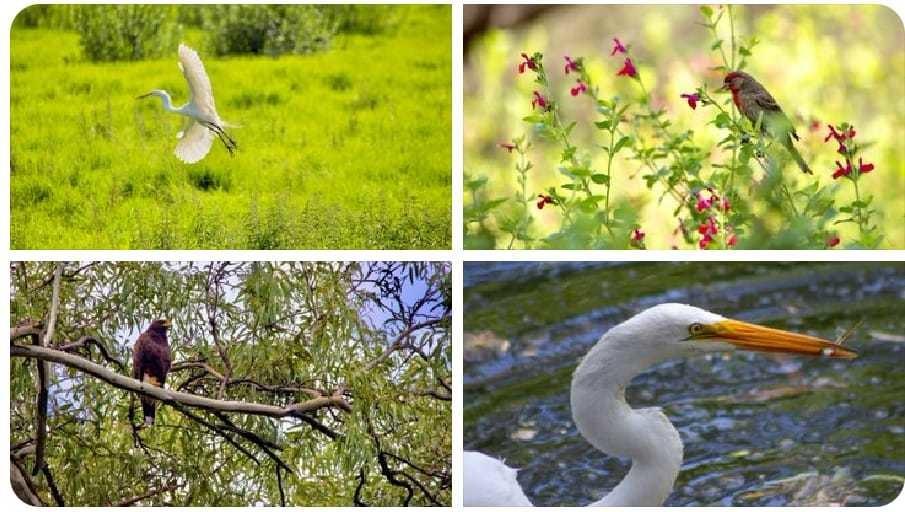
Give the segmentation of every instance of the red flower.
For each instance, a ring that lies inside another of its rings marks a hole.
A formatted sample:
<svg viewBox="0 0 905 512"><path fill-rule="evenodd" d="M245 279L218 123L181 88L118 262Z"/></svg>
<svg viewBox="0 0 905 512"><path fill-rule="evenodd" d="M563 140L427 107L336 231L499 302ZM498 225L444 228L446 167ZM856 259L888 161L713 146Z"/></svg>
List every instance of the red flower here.
<svg viewBox="0 0 905 512"><path fill-rule="evenodd" d="M532 70L537 70L537 65L535 60L533 57L529 57L526 53L521 53L521 57L524 59L522 63L521 61L518 66L518 71L520 74L524 73L526 68Z"/></svg>
<svg viewBox="0 0 905 512"><path fill-rule="evenodd" d="M614 43L613 48L611 53L611 57L617 53L627 53L627 50L623 45L618 38L613 39Z"/></svg>
<svg viewBox="0 0 905 512"><path fill-rule="evenodd" d="M697 195L698 201L697 199L696 208L698 212L701 212L712 207L712 206L715 201L719 201L719 197L714 193L712 189L708 188L707 190L711 195L709 198L705 199L702 194L703 194L703 190L699 191Z"/></svg>
<svg viewBox="0 0 905 512"><path fill-rule="evenodd" d="M703 249L707 247L713 239L713 236L718 233L718 227L715 221L715 218L711 216L699 226L698 231L702 236L699 241L699 248Z"/></svg>
<svg viewBox="0 0 905 512"><path fill-rule="evenodd" d="M499 143L498 146L504 149L508 150L509 153L512 153L513 149L516 149L516 145L512 143Z"/></svg>
<svg viewBox="0 0 905 512"><path fill-rule="evenodd" d="M587 88L586 84L585 84L579 80L576 86L571 88L570 91L572 96L577 96L580 94L584 93L587 89Z"/></svg>
<svg viewBox="0 0 905 512"><path fill-rule="evenodd" d="M861 174L865 174L871 172L874 168L874 164L869 163L867 164L862 163L862 160L859 156L859 173Z"/></svg>
<svg viewBox="0 0 905 512"><path fill-rule="evenodd" d="M637 71L630 58L626 58L623 66L621 70L617 74L617 76L628 76L633 78L637 77Z"/></svg>
<svg viewBox="0 0 905 512"><path fill-rule="evenodd" d="M542 195L538 195L537 208L542 210L546 204L555 204L554 200L550 195L544 195L540 194Z"/></svg>
<svg viewBox="0 0 905 512"><path fill-rule="evenodd" d="M703 235L716 235L718 231L718 228L714 217L711 216L698 227L698 232Z"/></svg>
<svg viewBox="0 0 905 512"><path fill-rule="evenodd" d="M635 228L632 232L630 236L630 240L633 242L642 242L646 234L639 228Z"/></svg>
<svg viewBox="0 0 905 512"><path fill-rule="evenodd" d="M834 180L840 177L849 176L852 171L852 167L850 161L846 160L846 166L843 168L840 162L836 161L837 168L832 176Z"/></svg>
<svg viewBox="0 0 905 512"><path fill-rule="evenodd" d="M565 56L566 63L565 66L565 74L569 74L571 71L578 72L580 68L578 62L572 60L569 56Z"/></svg>
<svg viewBox="0 0 905 512"><path fill-rule="evenodd" d="M836 130L837 129L828 123L829 132L823 141L828 142L830 138L834 138L839 145L838 152L845 155L848 151L845 141L854 139L857 133L851 125L848 130L841 133Z"/></svg>
<svg viewBox="0 0 905 512"><path fill-rule="evenodd" d="M694 110L698 101L700 101L699 94L695 93L690 94L681 94L680 97L682 98L686 98L689 106Z"/></svg>
<svg viewBox="0 0 905 512"><path fill-rule="evenodd" d="M532 105L532 109L533 109L539 106L544 110L547 110L549 106L549 103L547 99L537 91L534 91L533 94Z"/></svg>
<svg viewBox="0 0 905 512"><path fill-rule="evenodd" d="M829 247L833 247L839 244L841 240L840 239L838 235L833 235L832 237L826 240L826 246Z"/></svg>
<svg viewBox="0 0 905 512"><path fill-rule="evenodd" d="M809 127L811 132L817 131L820 129L820 125L821 125L820 121L815 118L813 118L810 123Z"/></svg>
<svg viewBox="0 0 905 512"><path fill-rule="evenodd" d="M736 245L737 243L737 238L735 234L734 233L728 238L727 243L727 245L731 247Z"/></svg>
<svg viewBox="0 0 905 512"><path fill-rule="evenodd" d="M729 212L731 205L730 201L726 198L723 198L720 205L721 209L725 212Z"/></svg>

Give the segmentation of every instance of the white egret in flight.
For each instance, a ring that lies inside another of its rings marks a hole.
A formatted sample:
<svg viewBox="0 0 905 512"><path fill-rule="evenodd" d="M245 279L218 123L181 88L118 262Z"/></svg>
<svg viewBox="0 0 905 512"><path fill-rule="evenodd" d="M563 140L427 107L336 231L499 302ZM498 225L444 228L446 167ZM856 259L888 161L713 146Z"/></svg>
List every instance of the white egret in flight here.
<svg viewBox="0 0 905 512"><path fill-rule="evenodd" d="M167 91L158 89L138 97L139 99L151 96L161 97L163 108L167 111L187 117L183 130L176 135L179 140L175 150L176 156L182 161L189 164L197 162L206 156L210 149L215 135L219 138L232 156L237 148L236 143L224 129L228 125L219 116L215 107L211 84L200 58L196 51L181 43L178 48L179 66L187 81L190 94L189 102L179 107L174 107Z"/></svg>
<svg viewBox="0 0 905 512"><path fill-rule="evenodd" d="M788 353L841 358L854 358L858 354L840 345L817 338L729 319L695 307L681 304L661 304L648 309L609 330L586 355L574 372L571 387L571 410L578 430L594 447L608 454L631 459L632 465L626 477L607 495L590 506L661 506L671 492L683 460L683 445L678 432L659 407L633 409L626 401L624 393L633 378L647 368L666 360L715 351L745 350ZM516 471L498 460L478 452L464 452L464 502L465 506L532 506L516 479Z"/></svg>

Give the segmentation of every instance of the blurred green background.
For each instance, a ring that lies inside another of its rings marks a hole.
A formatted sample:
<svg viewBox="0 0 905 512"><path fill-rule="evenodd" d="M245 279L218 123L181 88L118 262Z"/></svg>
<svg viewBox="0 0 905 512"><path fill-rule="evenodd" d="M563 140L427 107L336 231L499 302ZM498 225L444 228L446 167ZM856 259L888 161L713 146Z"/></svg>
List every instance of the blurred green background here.
<svg viewBox="0 0 905 512"><path fill-rule="evenodd" d="M10 32L11 248L23 249L439 249L451 247L451 8L447 5L35 5L20 12ZM177 107L187 100L188 87L176 64L179 41L198 50L210 77L220 117L238 127L231 130L240 150L232 159L218 142L198 164L185 165L172 155L183 118L162 111L159 100L136 101L136 96L158 88L169 90Z"/></svg>
<svg viewBox="0 0 905 512"><path fill-rule="evenodd" d="M609 56L614 36L629 46L655 107L664 108L678 129L693 129L697 145L709 149L726 133L706 124L713 118L712 110L692 110L680 96L705 83L711 90L721 86L722 74L708 69L721 63L717 52L710 51L711 39L697 6L465 6L464 144L466 176L487 176L489 198L512 197L516 189L514 157L496 145L528 132L530 127L520 120L530 112L530 94L536 87L530 76L516 73L520 52L541 51L566 118L579 121L575 134L582 150L602 142L589 131L596 116L588 99L568 96L572 80L563 75L564 56L582 56L603 97L639 98L639 90L633 81L615 75L623 59ZM823 142L827 123L853 122L867 160L877 167L859 183L863 193L875 196L874 203L883 214L878 223L886 238L880 248L905 248L905 89L905 34L901 20L888 7L863 5L734 6L737 34L744 39L754 34L760 41L749 60L748 71L766 86L795 123L802 139L799 148L822 185L832 182L836 145ZM669 197L658 203L661 190L646 188L638 162L626 159L628 152L619 155L613 178L613 193L636 208L650 248L689 247L673 233L675 202ZM536 166L529 173L529 193L564 183L558 171L559 152L536 140L530 155ZM537 236L545 237L559 227L559 213L553 208L539 210L531 206ZM846 182L836 196L837 206L854 198L851 184ZM838 225L843 244L856 237L854 224ZM785 177L802 185L811 181L787 168ZM593 164L605 167L606 153L597 150ZM719 163L724 156L714 151L710 163ZM817 131L808 128L814 120L822 123ZM496 229L492 217L487 227ZM782 219L768 219L776 226Z"/></svg>

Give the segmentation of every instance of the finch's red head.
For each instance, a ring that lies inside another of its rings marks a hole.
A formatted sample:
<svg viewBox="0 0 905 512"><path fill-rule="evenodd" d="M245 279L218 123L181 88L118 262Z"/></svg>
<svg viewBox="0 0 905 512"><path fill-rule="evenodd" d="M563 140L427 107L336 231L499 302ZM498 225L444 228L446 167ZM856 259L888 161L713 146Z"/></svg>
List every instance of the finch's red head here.
<svg viewBox="0 0 905 512"><path fill-rule="evenodd" d="M723 89L727 89L733 91L737 91L741 89L744 82L745 82L751 78L749 74L739 71L732 71L725 76Z"/></svg>

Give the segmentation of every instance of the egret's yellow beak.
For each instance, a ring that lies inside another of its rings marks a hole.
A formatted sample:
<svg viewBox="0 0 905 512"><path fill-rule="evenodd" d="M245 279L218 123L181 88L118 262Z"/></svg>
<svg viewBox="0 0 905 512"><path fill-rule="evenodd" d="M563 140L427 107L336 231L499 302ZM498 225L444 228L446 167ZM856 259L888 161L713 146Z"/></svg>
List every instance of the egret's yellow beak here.
<svg viewBox="0 0 905 512"><path fill-rule="evenodd" d="M718 339L729 343L743 350L770 352L777 352L850 359L857 357L857 353L841 345L815 337L766 327L735 320L726 319L709 325L703 325L699 334L693 334L691 339Z"/></svg>

